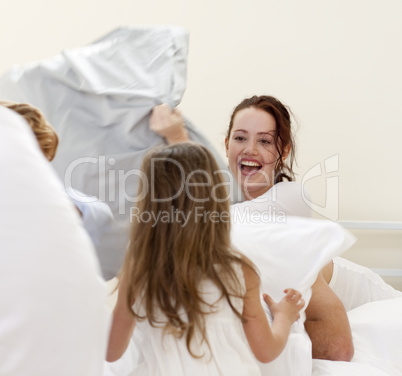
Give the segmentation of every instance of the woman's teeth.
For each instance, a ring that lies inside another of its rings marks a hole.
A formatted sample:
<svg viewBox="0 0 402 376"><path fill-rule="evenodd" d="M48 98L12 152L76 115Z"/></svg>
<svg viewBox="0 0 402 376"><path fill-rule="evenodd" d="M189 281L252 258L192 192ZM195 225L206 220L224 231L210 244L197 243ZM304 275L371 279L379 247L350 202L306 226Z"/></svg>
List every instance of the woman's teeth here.
<svg viewBox="0 0 402 376"><path fill-rule="evenodd" d="M259 163L250 161L242 161L241 164L245 166L256 167L261 167L261 165Z"/></svg>
<svg viewBox="0 0 402 376"><path fill-rule="evenodd" d="M257 162L249 161L242 161L240 165L241 171L248 174L249 173L255 172L261 169L262 167L262 165Z"/></svg>

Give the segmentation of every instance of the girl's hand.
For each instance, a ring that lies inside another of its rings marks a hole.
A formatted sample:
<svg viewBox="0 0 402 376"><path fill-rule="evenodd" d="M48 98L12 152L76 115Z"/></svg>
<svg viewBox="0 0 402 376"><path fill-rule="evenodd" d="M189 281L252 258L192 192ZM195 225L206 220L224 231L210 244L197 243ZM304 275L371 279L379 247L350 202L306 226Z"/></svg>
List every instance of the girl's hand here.
<svg viewBox="0 0 402 376"><path fill-rule="evenodd" d="M166 103L154 107L150 119L150 129L166 139L168 144L173 144L182 142L189 141L189 137L186 129L184 124L184 120L178 108L171 110L170 106Z"/></svg>
<svg viewBox="0 0 402 376"><path fill-rule="evenodd" d="M300 292L296 290L292 289L287 289L284 291L286 294L284 298L282 298L277 304L268 294L263 294L263 298L270 310L272 314L274 321L276 316L281 316L285 319L288 320L290 325L294 323L300 316L299 311L304 307L305 303Z"/></svg>

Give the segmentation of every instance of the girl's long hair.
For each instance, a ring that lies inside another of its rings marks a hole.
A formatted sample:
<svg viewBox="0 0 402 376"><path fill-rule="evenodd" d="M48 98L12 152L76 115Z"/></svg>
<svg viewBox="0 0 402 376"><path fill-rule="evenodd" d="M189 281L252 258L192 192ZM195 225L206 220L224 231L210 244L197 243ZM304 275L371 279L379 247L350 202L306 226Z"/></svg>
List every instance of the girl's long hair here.
<svg viewBox="0 0 402 376"><path fill-rule="evenodd" d="M132 219L132 229L129 247L120 277L120 284L127 286L127 303L137 320L147 319L152 326L163 326L166 332L180 337L186 335L187 349L193 357L201 357L191 350L190 344L196 331L202 334L202 341L207 341L205 327L205 309L206 305L213 309L211 305L204 301L199 290L199 284L204 278L212 281L238 317L244 320L242 313L237 311L231 301L231 297L244 297L244 291L238 280L234 264L255 269L249 260L231 249L229 211L229 198L222 175L214 158L206 148L200 145L191 143L184 143L166 147L145 157L142 167L143 175L138 194L142 196L136 207L136 217ZM144 312L142 316L132 308L135 299L139 299Z"/></svg>

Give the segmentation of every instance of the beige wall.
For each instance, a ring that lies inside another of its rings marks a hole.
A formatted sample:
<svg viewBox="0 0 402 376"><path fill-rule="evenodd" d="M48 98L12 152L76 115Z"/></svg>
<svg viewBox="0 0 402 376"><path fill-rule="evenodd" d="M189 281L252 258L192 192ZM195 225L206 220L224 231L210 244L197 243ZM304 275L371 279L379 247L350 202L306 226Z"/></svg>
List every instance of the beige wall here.
<svg viewBox="0 0 402 376"><path fill-rule="evenodd" d="M369 0L312 0L306 1L246 0L176 0L116 1L96 0L17 0L5 2L1 0L2 18L0 25L0 41L3 53L0 62L0 74L13 64L22 64L57 54L61 49L82 46L120 25L176 24L187 28L190 33L190 48L188 74L188 87L181 106L183 113L204 131L223 155L223 140L231 110L243 97L256 93L273 94L290 106L298 119L298 180L302 181L308 170L314 177L317 165L329 159L335 172L310 179L306 184L313 197L313 203L325 207L319 211L327 217L343 219L402 221L402 176L400 167L402 130L400 115L402 99L402 53L400 48L402 31L402 3L398 0L375 1ZM402 235L401 230L391 246L400 250L395 256L394 266L402 269ZM371 240L380 248L386 244L380 236ZM329 183L326 177L332 177L333 188ZM364 253L357 261L364 261Z"/></svg>

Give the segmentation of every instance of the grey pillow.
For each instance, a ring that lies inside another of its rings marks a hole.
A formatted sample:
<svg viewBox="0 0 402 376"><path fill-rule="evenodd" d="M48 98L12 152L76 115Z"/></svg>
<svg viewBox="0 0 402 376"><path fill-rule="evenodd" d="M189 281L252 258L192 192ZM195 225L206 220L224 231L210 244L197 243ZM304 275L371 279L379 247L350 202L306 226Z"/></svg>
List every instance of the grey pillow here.
<svg viewBox="0 0 402 376"><path fill-rule="evenodd" d="M140 167L144 154L152 147L165 141L149 129L148 124L151 111L156 104L169 103L173 108L180 103L186 86L186 79L188 44L188 32L181 28L170 26L156 26L137 28L119 28L91 44L83 47L64 51L52 58L22 66L15 66L0 78L0 98L20 102L28 102L41 109L60 136L59 149L52 164L65 185L88 195L85 205L91 205L91 199L106 202L113 212L114 222L106 232L104 227L100 227L96 242L98 255L104 277L108 280L117 274L123 260L130 227L130 209L137 194ZM191 139L205 145L211 149L222 168L226 168L218 153L214 151L207 139L190 122L186 121Z"/></svg>

